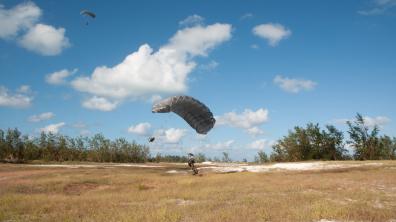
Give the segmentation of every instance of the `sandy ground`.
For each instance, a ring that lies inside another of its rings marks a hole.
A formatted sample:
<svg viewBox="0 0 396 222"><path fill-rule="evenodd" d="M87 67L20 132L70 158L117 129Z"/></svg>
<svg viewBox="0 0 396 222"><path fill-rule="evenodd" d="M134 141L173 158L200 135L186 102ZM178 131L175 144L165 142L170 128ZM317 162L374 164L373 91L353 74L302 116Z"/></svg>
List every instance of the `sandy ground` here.
<svg viewBox="0 0 396 222"><path fill-rule="evenodd" d="M356 164L344 163L336 162L338 163L328 162L300 162L298 163L280 163L260 165L235 164L224 164L200 167L199 170L205 170L210 169L211 171L218 172L226 173L235 172L266 172L276 170L296 171L317 170L337 169L350 168L360 167L379 166L384 165L381 163L372 163Z"/></svg>
<svg viewBox="0 0 396 222"><path fill-rule="evenodd" d="M227 163L205 162L197 164L198 169L203 172L231 173L242 172L251 172L260 173L274 171L296 171L319 170L324 170L341 169L361 167L371 167L382 166L383 163L374 162L364 163L337 162L321 161L315 162L282 163L254 165L235 163ZM86 168L111 168L122 167L145 168L168 168L172 165L165 163L160 163L156 164L35 164L25 165L32 167L55 168L67 168L71 169ZM177 165L186 166L186 170L178 168L178 169L167 170L166 173L173 174L185 174L188 170L186 164L181 163Z"/></svg>

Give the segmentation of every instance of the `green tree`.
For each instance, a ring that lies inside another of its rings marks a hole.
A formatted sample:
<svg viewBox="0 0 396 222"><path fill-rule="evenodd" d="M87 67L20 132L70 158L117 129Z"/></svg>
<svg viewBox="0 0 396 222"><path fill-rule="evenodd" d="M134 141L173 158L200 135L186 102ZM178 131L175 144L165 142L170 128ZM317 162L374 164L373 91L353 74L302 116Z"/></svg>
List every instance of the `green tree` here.
<svg viewBox="0 0 396 222"><path fill-rule="evenodd" d="M356 118L353 122L347 120L347 124L349 128L348 132L350 139L346 142L354 148L354 158L360 160L368 160L379 159L381 153L378 135L379 133L379 128L375 125L371 130L366 124L364 118L361 114L357 113Z"/></svg>
<svg viewBox="0 0 396 222"><path fill-rule="evenodd" d="M260 150L257 155L258 155L258 159L259 163L262 163L260 164L264 163L269 162L269 159L267 155L264 151Z"/></svg>
<svg viewBox="0 0 396 222"><path fill-rule="evenodd" d="M231 160L228 153L227 152L223 152L222 155L223 155L222 160L222 162L231 162Z"/></svg>

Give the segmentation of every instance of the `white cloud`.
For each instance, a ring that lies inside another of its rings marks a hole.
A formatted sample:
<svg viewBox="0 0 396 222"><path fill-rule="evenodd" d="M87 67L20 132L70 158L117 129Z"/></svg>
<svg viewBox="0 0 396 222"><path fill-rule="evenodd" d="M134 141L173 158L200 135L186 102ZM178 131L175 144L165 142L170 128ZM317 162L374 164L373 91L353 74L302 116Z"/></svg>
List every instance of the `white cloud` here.
<svg viewBox="0 0 396 222"><path fill-rule="evenodd" d="M183 20L179 22L179 25L182 26L189 26L202 25L204 22L204 18L198 15L194 14L194 15L189 16Z"/></svg>
<svg viewBox="0 0 396 222"><path fill-rule="evenodd" d="M204 144L204 145L199 147L198 149L196 148L193 149L200 150L226 150L231 148L235 143L235 141L233 140L228 140L224 142L212 143L208 144Z"/></svg>
<svg viewBox="0 0 396 222"><path fill-rule="evenodd" d="M266 148L268 148L272 146L273 144L274 146L274 141L270 141L265 139L262 139L254 141L247 146L252 149L263 150Z"/></svg>
<svg viewBox="0 0 396 222"><path fill-rule="evenodd" d="M207 134L196 134L196 138L201 141L205 140L207 138Z"/></svg>
<svg viewBox="0 0 396 222"><path fill-rule="evenodd" d="M19 44L23 47L31 51L47 56L51 56L61 54L62 50L70 46L69 40L65 35L65 28L56 28L48 25L42 24L36 24L34 27L30 28L28 32L23 36L19 40Z"/></svg>
<svg viewBox="0 0 396 222"><path fill-rule="evenodd" d="M377 126L381 128L383 128L383 127L391 122L391 119L385 116L378 116L374 117L364 116L363 118L366 126L372 128L375 126ZM354 123L355 119L349 119L346 118L342 119L336 119L331 122L334 122L336 124L346 124L348 120L349 121Z"/></svg>
<svg viewBox="0 0 396 222"><path fill-rule="evenodd" d="M83 102L82 104L84 108L90 109L104 111L110 111L115 109L118 104L117 102L112 102L106 99L106 98L94 96L94 97L88 99L84 101Z"/></svg>
<svg viewBox="0 0 396 222"><path fill-rule="evenodd" d="M218 64L219 66L218 62L217 62L213 60L209 62L210 63L200 65L200 67L199 68L204 71L211 71L217 68Z"/></svg>
<svg viewBox="0 0 396 222"><path fill-rule="evenodd" d="M79 134L82 136L87 136L91 134L91 131L87 129L84 129L80 130Z"/></svg>
<svg viewBox="0 0 396 222"><path fill-rule="evenodd" d="M161 47L156 52L147 44L142 45L137 51L129 55L119 64L112 67L101 66L96 68L91 76L79 77L71 81L72 85L76 90L104 98L110 101L120 102L126 99L147 99L154 95L184 93L187 89L187 77L197 65L192 59L197 56L207 56L210 50L225 41L231 38L231 24L218 24L208 25L210 26L197 26L180 30L169 40L168 44Z"/></svg>
<svg viewBox="0 0 396 222"><path fill-rule="evenodd" d="M233 127L240 128L253 131L257 131L257 129L251 129L258 126L268 121L268 113L269 113L267 109L266 109L261 108L256 111L253 111L249 109L245 109L243 113L230 112L225 114L221 116L217 116L216 119L216 125L227 125Z"/></svg>
<svg viewBox="0 0 396 222"><path fill-rule="evenodd" d="M3 86L0 86L0 106L18 108L25 108L30 106L33 99L34 98L30 96L25 93L20 93L10 94L7 88Z"/></svg>
<svg viewBox="0 0 396 222"><path fill-rule="evenodd" d="M17 90L18 93L27 94L31 93L31 89L29 85L21 85Z"/></svg>
<svg viewBox="0 0 396 222"><path fill-rule="evenodd" d="M52 118L56 115L55 114L51 112L44 112L46 113L42 113L37 115L33 115L28 118L28 121L31 122L38 122L51 119Z"/></svg>
<svg viewBox="0 0 396 222"><path fill-rule="evenodd" d="M317 85L317 83L313 81L309 80L299 79L294 79L286 77L280 76L282 75L277 75L274 79L274 81L272 81L282 89L287 92L294 93L298 93L303 90L307 91L309 90L313 90Z"/></svg>
<svg viewBox="0 0 396 222"><path fill-rule="evenodd" d="M82 122L78 122L73 124L70 126L74 128L78 131L79 135L83 136L87 136L91 134L91 132L88 128L88 125Z"/></svg>
<svg viewBox="0 0 396 222"><path fill-rule="evenodd" d="M384 116L380 116L374 117L365 116L364 119L365 122L368 127L372 127L376 126L383 127L391 121L390 118Z"/></svg>
<svg viewBox="0 0 396 222"><path fill-rule="evenodd" d="M74 74L79 70L76 69L72 70L62 69L64 70L57 71L50 74L46 75L45 79L47 83L54 85L58 85L65 84L66 82L66 78Z"/></svg>
<svg viewBox="0 0 396 222"><path fill-rule="evenodd" d="M265 132L261 129L257 127L250 127L252 128L248 128L247 131L250 135L255 136L263 135L264 133Z"/></svg>
<svg viewBox="0 0 396 222"><path fill-rule="evenodd" d="M267 40L270 46L274 47L278 45L279 41L286 38L290 36L292 32L291 31L280 24L274 23L269 23L265 24L262 24L254 27L253 29L253 33L257 36L263 38Z"/></svg>
<svg viewBox="0 0 396 222"><path fill-rule="evenodd" d="M366 16L381 15L385 13L387 11L396 6L396 0L375 0L371 2L373 6L369 9L365 10L362 10L358 11L358 14Z"/></svg>
<svg viewBox="0 0 396 222"><path fill-rule="evenodd" d="M41 14L41 9L32 2L26 2L15 6L10 9L5 9L3 5L0 4L0 38L6 39L15 37L20 31L27 29L37 22Z"/></svg>
<svg viewBox="0 0 396 222"><path fill-rule="evenodd" d="M145 136L148 135L151 128L151 124L146 122L142 123L140 123L136 125L133 125L128 128L128 132L131 133L136 134L141 136Z"/></svg>
<svg viewBox="0 0 396 222"><path fill-rule="evenodd" d="M239 18L242 20L249 19L253 18L254 15L251 13L247 13L243 15Z"/></svg>
<svg viewBox="0 0 396 222"><path fill-rule="evenodd" d="M186 135L187 131L186 129L170 128L166 130L160 129L162 130L158 130L154 133L156 138L161 142L165 143L176 144L174 143L179 143L185 135Z"/></svg>
<svg viewBox="0 0 396 222"><path fill-rule="evenodd" d="M209 148L218 149L227 149L231 147L235 142L234 140L228 140L228 141L212 144L209 145Z"/></svg>
<svg viewBox="0 0 396 222"><path fill-rule="evenodd" d="M50 133L57 134L62 127L66 125L65 124L64 122L62 122L55 124L51 124L43 128L40 128L40 132Z"/></svg>
<svg viewBox="0 0 396 222"><path fill-rule="evenodd" d="M160 95L152 95L149 101L152 103L155 103L163 99L162 98Z"/></svg>
<svg viewBox="0 0 396 222"><path fill-rule="evenodd" d="M65 29L61 27L59 29L52 26L38 23L42 13L41 9L32 2L25 2L17 5L10 9L5 9L3 5L0 4L0 39L18 40L18 44L22 47L42 55L51 56L59 54L65 48L70 46L69 40L65 35Z"/></svg>

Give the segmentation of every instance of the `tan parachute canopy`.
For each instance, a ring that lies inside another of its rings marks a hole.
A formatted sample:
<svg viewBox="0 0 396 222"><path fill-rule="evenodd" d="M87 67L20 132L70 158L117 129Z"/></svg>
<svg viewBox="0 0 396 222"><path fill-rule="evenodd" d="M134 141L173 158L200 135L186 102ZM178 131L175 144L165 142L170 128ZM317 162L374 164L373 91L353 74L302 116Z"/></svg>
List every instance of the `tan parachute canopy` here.
<svg viewBox="0 0 396 222"><path fill-rule="evenodd" d="M173 96L158 102L152 106L152 113L164 113L173 112L177 114L185 120L191 127L195 129L197 133L201 134L205 134L212 129L215 123L215 120L212 113L209 108L199 101L189 96Z"/></svg>

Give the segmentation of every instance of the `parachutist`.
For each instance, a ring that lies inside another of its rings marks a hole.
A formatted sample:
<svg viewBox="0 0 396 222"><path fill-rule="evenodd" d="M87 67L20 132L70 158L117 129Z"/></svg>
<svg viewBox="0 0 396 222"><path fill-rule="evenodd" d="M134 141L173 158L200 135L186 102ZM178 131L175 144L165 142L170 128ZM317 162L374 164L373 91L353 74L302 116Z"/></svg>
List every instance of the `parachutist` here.
<svg viewBox="0 0 396 222"><path fill-rule="evenodd" d="M151 143L155 141L155 137L150 137L149 140L150 144Z"/></svg>
<svg viewBox="0 0 396 222"><path fill-rule="evenodd" d="M87 10L82 10L80 13L80 15L87 17L92 17L90 18L94 19L96 18L96 14ZM87 20L85 24L87 27L89 23Z"/></svg>
<svg viewBox="0 0 396 222"><path fill-rule="evenodd" d="M192 169L193 173L193 175L194 175L198 174L198 170L195 166L195 162L194 155L191 153L189 153L188 156L188 164L191 169Z"/></svg>

